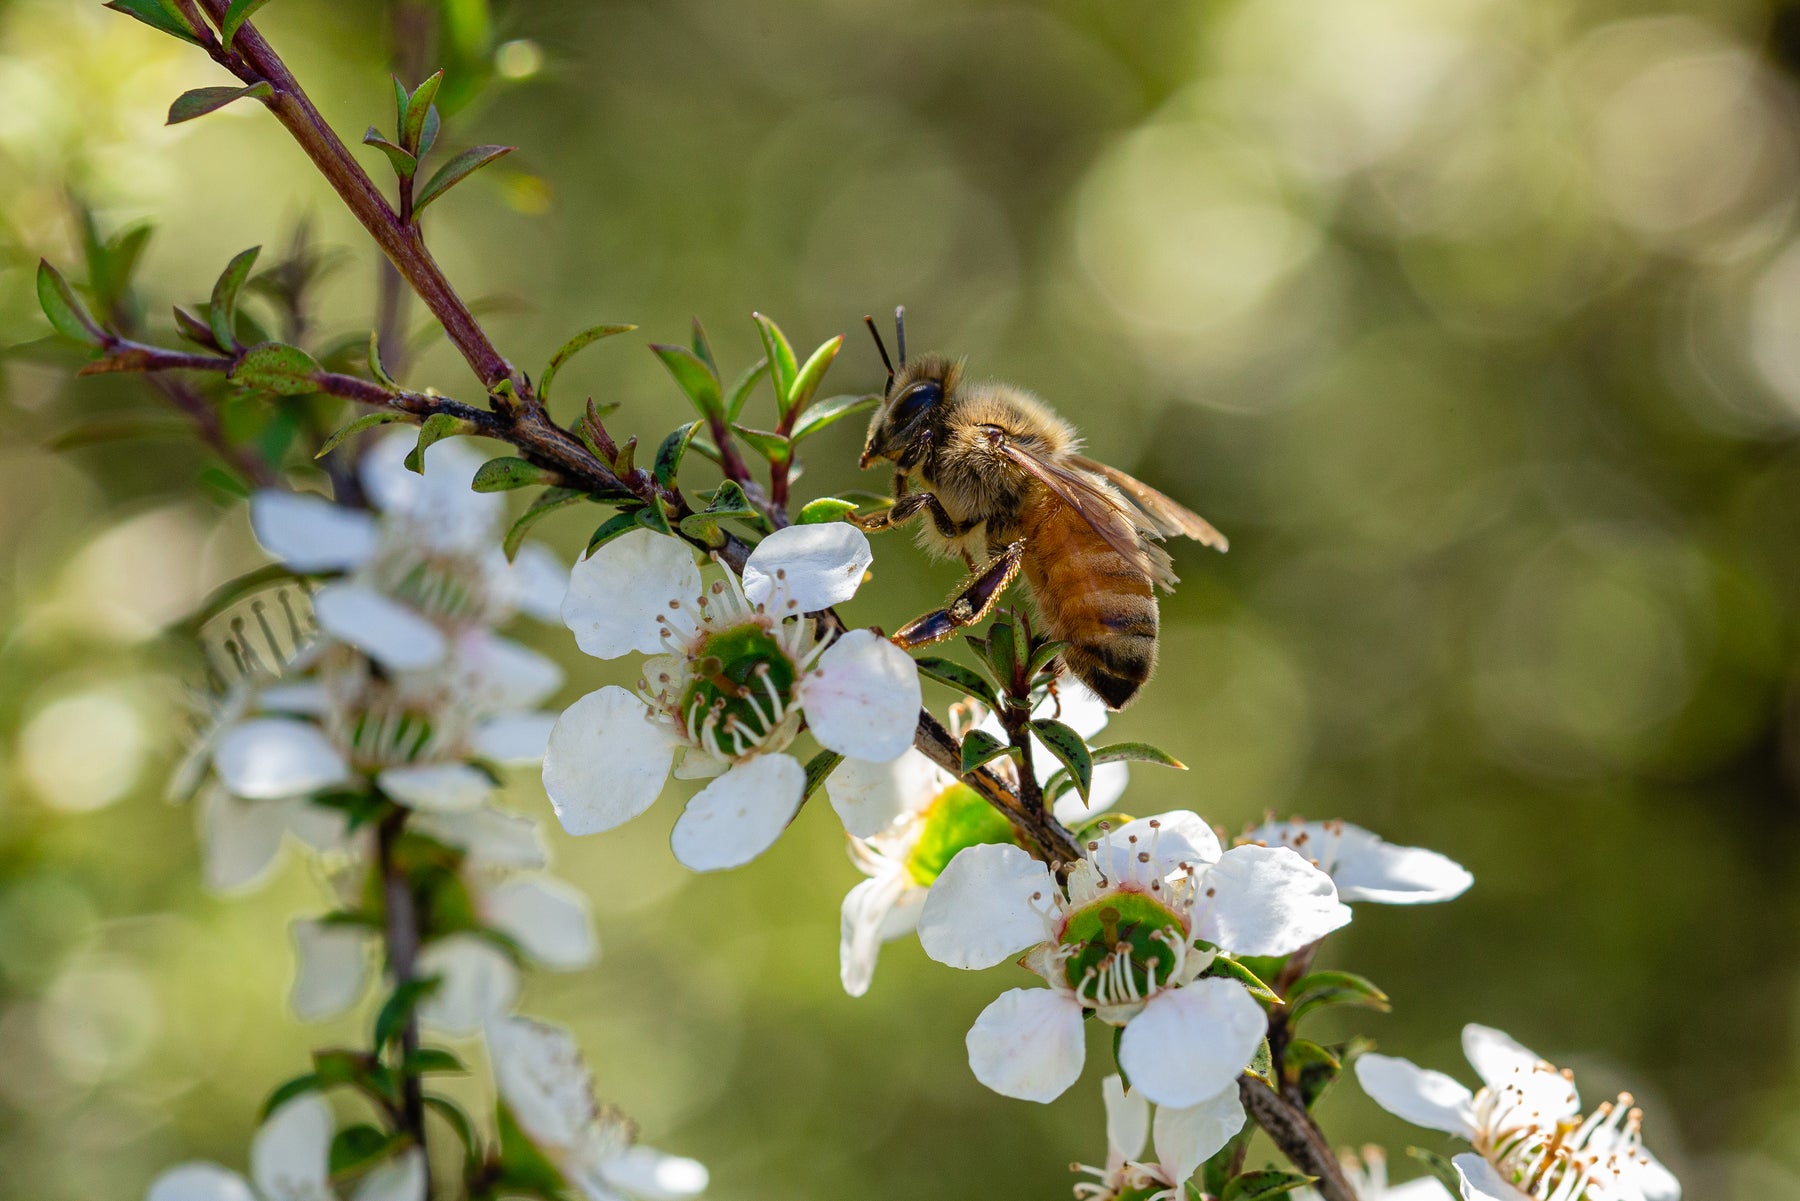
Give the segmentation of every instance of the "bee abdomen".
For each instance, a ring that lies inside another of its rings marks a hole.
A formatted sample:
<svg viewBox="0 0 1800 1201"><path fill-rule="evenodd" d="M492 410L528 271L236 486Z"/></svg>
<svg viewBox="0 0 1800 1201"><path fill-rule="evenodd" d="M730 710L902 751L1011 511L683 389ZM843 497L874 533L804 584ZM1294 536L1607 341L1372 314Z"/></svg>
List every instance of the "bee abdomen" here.
<svg viewBox="0 0 1800 1201"><path fill-rule="evenodd" d="M1069 643L1062 656L1070 672L1115 710L1127 706L1150 676L1155 662L1158 613L1150 579L1110 547L1079 516L1065 509L1046 515L1027 533L1025 571L1049 637Z"/></svg>

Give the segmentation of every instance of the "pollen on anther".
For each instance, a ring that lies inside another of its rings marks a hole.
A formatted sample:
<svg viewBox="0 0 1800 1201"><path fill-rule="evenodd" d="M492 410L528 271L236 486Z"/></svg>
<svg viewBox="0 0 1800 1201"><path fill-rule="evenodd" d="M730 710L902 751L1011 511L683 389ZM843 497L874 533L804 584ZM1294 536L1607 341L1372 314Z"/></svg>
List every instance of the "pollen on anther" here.
<svg viewBox="0 0 1800 1201"><path fill-rule="evenodd" d="M679 610L680 606L680 601L672 598L668 603L668 608L672 610Z"/></svg>
<svg viewBox="0 0 1800 1201"><path fill-rule="evenodd" d="M1148 852L1139 852L1137 858L1138 862L1146 864L1150 862L1150 856Z"/></svg>
<svg viewBox="0 0 1800 1201"><path fill-rule="evenodd" d="M1205 895L1209 898L1216 896L1216 889L1209 887L1206 891Z"/></svg>

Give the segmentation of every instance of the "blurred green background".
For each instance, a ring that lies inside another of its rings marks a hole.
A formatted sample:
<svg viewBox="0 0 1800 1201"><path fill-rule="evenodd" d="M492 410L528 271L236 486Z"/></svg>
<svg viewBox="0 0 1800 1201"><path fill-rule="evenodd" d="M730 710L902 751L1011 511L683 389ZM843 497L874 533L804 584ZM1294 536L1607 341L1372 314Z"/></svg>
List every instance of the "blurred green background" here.
<svg viewBox="0 0 1800 1201"><path fill-rule="evenodd" d="M1799 8L1756 0L1251 0L1016 3L533 2L496 5L486 48L495 81L447 126L444 145L513 142L522 149L431 211L430 241L465 295L513 299L488 320L503 351L530 368L582 325L630 319L649 340L677 341L700 314L729 375L758 354L749 311L773 313L797 343L851 334L828 393L880 383L859 317L907 303L911 340L1038 391L1085 430L1096 453L1188 501L1232 536L1228 558L1180 546L1159 676L1112 731L1168 747L1194 770L1136 773L1131 812L1188 806L1235 830L1271 811L1346 818L1459 858L1478 879L1464 900L1418 911L1366 907L1325 956L1386 986L1397 1012L1365 1023L1384 1048L1471 1079L1455 1041L1465 1020L1495 1024L1577 1071L1587 1100L1630 1087L1648 1110L1648 1139L1698 1198L1800 1198L1800 719L1795 693L1800 564ZM161 802L188 666L155 636L217 583L258 562L241 507L199 481L209 460L187 440L46 449L98 414L157 410L140 381L80 380L30 354L0 360L0 1140L0 1195L52 1201L136 1196L160 1167L198 1155L242 1166L257 1102L319 1043L353 1038L367 1015L315 1030L286 1017L287 919L321 907L324 884L297 860L264 893L223 901L200 890L191 813ZM626 830L577 842L555 833L559 868L593 897L605 955L590 973L531 977L523 1008L575 1026L607 1095L639 1118L648 1141L708 1162L717 1198L1067 1196L1069 1159L1102 1156L1096 1062L1078 1090L1048 1109L991 1096L967 1073L962 1032L1016 970L965 976L892 944L868 999L849 1001L836 983L837 901L858 877L822 804L753 867L700 878L677 869L663 841L679 805L668 799ZM157 221L141 277L156 314L202 295L232 252L285 244L299 220L348 254L316 308L322 339L370 327L373 251L280 129L254 104L165 129L165 105L182 89L228 81L200 55L85 0L0 0L0 343L42 336L30 281L39 254L80 271L67 193L80 192L109 225ZM280 0L258 19L343 136L392 120L382 7ZM625 402L612 428L658 439L685 411L652 355L619 339L577 361L562 386ZM958 578L893 537L851 619L891 626L935 603ZM1415 1135L1345 1087L1322 1110L1334 1137L1404 1147ZM815 442L801 496L858 486L850 422ZM528 635L570 666L567 700L611 677L554 629ZM472 380L440 340L406 380L467 396ZM539 527L572 556L598 510ZM549 815L528 772L511 801Z"/></svg>

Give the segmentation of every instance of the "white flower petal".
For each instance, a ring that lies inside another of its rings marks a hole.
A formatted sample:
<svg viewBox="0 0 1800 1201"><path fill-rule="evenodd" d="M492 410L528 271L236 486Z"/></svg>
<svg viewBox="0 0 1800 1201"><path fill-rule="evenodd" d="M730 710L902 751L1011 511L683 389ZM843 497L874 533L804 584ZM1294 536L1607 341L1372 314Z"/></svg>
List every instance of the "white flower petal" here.
<svg viewBox="0 0 1800 1201"><path fill-rule="evenodd" d="M491 714L533 708L547 699L560 688L564 678L562 668L548 657L520 643L478 628L471 630L456 641L457 685L470 703Z"/></svg>
<svg viewBox="0 0 1800 1201"><path fill-rule="evenodd" d="M659 617L667 617L675 606L691 606L702 591L702 577L686 544L673 537L639 528L607 542L573 567L560 615L583 652L600 659L612 659L633 651L654 655L665 649Z"/></svg>
<svg viewBox="0 0 1800 1201"><path fill-rule="evenodd" d="M462 763L446 763L384 769L377 775L376 782L382 792L395 802L415 810L438 812L467 812L479 808L493 796L496 786L487 774L474 766Z"/></svg>
<svg viewBox="0 0 1800 1201"><path fill-rule="evenodd" d="M543 782L551 803L566 832L579 836L615 828L647 810L664 788L676 746L668 732L651 720L643 701L624 688L609 685L576 701L554 722L544 758Z"/></svg>
<svg viewBox="0 0 1800 1201"><path fill-rule="evenodd" d="M233 796L220 784L213 783L204 789L199 799L204 851L204 882L211 891L226 893L247 889L263 880L281 848L285 827L277 812L280 801L245 801Z"/></svg>
<svg viewBox="0 0 1800 1201"><path fill-rule="evenodd" d="M371 1170L359 1184L353 1196L353 1201L426 1201L427 1178L425 1157L421 1149L413 1147Z"/></svg>
<svg viewBox="0 0 1800 1201"><path fill-rule="evenodd" d="M1103 1099L1110 1161L1139 1161L1149 1133L1150 1111L1149 1103L1138 1091L1126 1092L1122 1078L1115 1073L1103 1079Z"/></svg>
<svg viewBox="0 0 1800 1201"><path fill-rule="evenodd" d="M295 1015L302 1021L320 1021L347 1010L361 997L369 975L368 947L371 931L364 926L300 919L293 922L290 928L296 954L295 977L289 1000Z"/></svg>
<svg viewBox="0 0 1800 1201"><path fill-rule="evenodd" d="M498 493L475 493L470 487L475 473L487 458L462 440L441 440L425 451L422 476L406 467L403 460L417 446L417 431L399 430L373 440L359 459L358 470L363 487L384 517L405 519L416 534L438 548L473 548L486 543L505 508L505 497Z"/></svg>
<svg viewBox="0 0 1800 1201"><path fill-rule="evenodd" d="M1628 1170L1628 1175L1632 1183L1647 1201L1680 1201L1682 1190L1678 1179L1659 1160L1641 1147L1635 1152L1636 1160L1634 1168Z"/></svg>
<svg viewBox="0 0 1800 1201"><path fill-rule="evenodd" d="M1085 802L1073 788L1056 799L1053 814L1059 822L1068 827L1080 826L1111 809L1128 788L1130 774L1129 765L1121 761L1100 764L1093 769L1088 798ZM1060 763L1046 752L1039 757L1034 750L1034 766L1040 768L1048 764L1051 776Z"/></svg>
<svg viewBox="0 0 1800 1201"><path fill-rule="evenodd" d="M1452 1163L1462 1179L1461 1195L1465 1201L1529 1201L1528 1196L1505 1180L1486 1159L1471 1151L1453 1156Z"/></svg>
<svg viewBox="0 0 1800 1201"><path fill-rule="evenodd" d="M312 850L323 853L344 849L349 838L347 815L342 811L313 803L309 798L302 797L259 803L275 807L287 830Z"/></svg>
<svg viewBox="0 0 1800 1201"><path fill-rule="evenodd" d="M539 620L549 622L559 620L570 578L570 568L544 545L529 541L520 547L510 568L515 601L522 611Z"/></svg>
<svg viewBox="0 0 1800 1201"><path fill-rule="evenodd" d="M528 956L542 966L552 970L574 970L591 965L598 958L598 946L586 895L559 879L537 876L524 876L505 880L484 891L480 906L488 923L513 939Z"/></svg>
<svg viewBox="0 0 1800 1201"><path fill-rule="evenodd" d="M1166 875L1184 867L1203 868L1219 857L1217 837L1198 815L1186 810L1178 810L1129 821L1114 827L1105 835L1091 834L1088 839L1090 860L1109 878L1126 877L1138 873L1137 856L1151 852L1155 872Z"/></svg>
<svg viewBox="0 0 1800 1201"><path fill-rule="evenodd" d="M1053 699L1047 697L1032 714L1033 718L1048 718L1061 721L1085 739L1090 740L1106 726L1112 715L1105 702L1078 680L1065 674L1056 684L1057 696Z"/></svg>
<svg viewBox="0 0 1800 1201"><path fill-rule="evenodd" d="M1378 1195L1377 1201L1453 1201L1452 1196L1442 1183L1432 1177L1427 1176L1390 1186Z"/></svg>
<svg viewBox="0 0 1800 1201"><path fill-rule="evenodd" d="M972 1072L979 1081L1000 1095L1047 1104L1062 1094L1079 1078L1086 1053L1081 1005L1053 989L1013 989L1001 995L982 1012L965 1039Z"/></svg>
<svg viewBox="0 0 1800 1201"><path fill-rule="evenodd" d="M250 501L251 525L261 546L290 569L300 574L349 570L368 560L377 544L377 524L371 513L342 507L318 495L268 489L257 492Z"/></svg>
<svg viewBox="0 0 1800 1201"><path fill-rule="evenodd" d="M952 782L934 763L913 748L896 758L885 762L850 758L841 763L826 781L825 787L832 806L850 835L865 839L885 831L897 817L924 809Z"/></svg>
<svg viewBox="0 0 1800 1201"><path fill-rule="evenodd" d="M309 681L272 685L257 692L256 705L265 712L280 713L314 717L322 716L327 710L329 699L322 682Z"/></svg>
<svg viewBox="0 0 1800 1201"><path fill-rule="evenodd" d="M210 1162L190 1162L167 1169L154 1179L144 1201L259 1201L242 1175Z"/></svg>
<svg viewBox="0 0 1800 1201"><path fill-rule="evenodd" d="M440 630L420 614L368 586L350 581L326 585L313 596L314 616L321 628L338 640L363 652L389 669L399 671L422 669L442 661L449 646Z"/></svg>
<svg viewBox="0 0 1800 1201"><path fill-rule="evenodd" d="M1155 1117L1154 1144L1159 1162L1171 1180L1186 1181L1202 1163L1224 1147L1242 1127L1246 1119L1236 1081L1217 1094L1191 1107L1159 1106Z"/></svg>
<svg viewBox="0 0 1800 1201"><path fill-rule="evenodd" d="M1463 1028L1461 1041L1465 1055L1484 1083L1495 1088L1517 1083L1518 1078L1530 1074L1546 1061L1504 1032L1494 1028L1470 1022Z"/></svg>
<svg viewBox="0 0 1800 1201"><path fill-rule="evenodd" d="M336 1123L330 1105L317 1093L307 1093L284 1104L271 1115L255 1134L250 1151L251 1177L259 1194L270 1201L295 1201L333 1198L329 1183L329 1151Z"/></svg>
<svg viewBox="0 0 1800 1201"><path fill-rule="evenodd" d="M480 866L524 869L541 868L548 863L548 854L537 822L521 814L496 808L490 805L465 813L417 813L409 819L408 827L468 852L469 862Z"/></svg>
<svg viewBox="0 0 1800 1201"><path fill-rule="evenodd" d="M1047 867L1016 845L982 844L960 850L933 883L920 916L919 938L928 956L952 968L977 969L994 966L1051 936L1048 915L1056 885Z"/></svg>
<svg viewBox="0 0 1800 1201"><path fill-rule="evenodd" d="M1365 829L1347 822L1269 822L1247 834L1248 840L1290 846L1318 864L1332 876L1342 901L1400 904L1432 903L1452 899L1469 888L1474 878L1462 866L1434 851L1391 844Z"/></svg>
<svg viewBox="0 0 1800 1201"><path fill-rule="evenodd" d="M1473 1096L1468 1089L1447 1075L1421 1068L1407 1060L1368 1052L1357 1058L1354 1067L1358 1082L1368 1096L1385 1110L1416 1125L1470 1139L1474 1134Z"/></svg>
<svg viewBox="0 0 1800 1201"><path fill-rule="evenodd" d="M864 996L868 990L882 943L915 928L927 892L913 884L904 869L897 869L865 880L851 889L842 902L840 925L840 980L847 994L853 997Z"/></svg>
<svg viewBox="0 0 1800 1201"><path fill-rule="evenodd" d="M645 1201L676 1201L697 1196L705 1190L709 1181L707 1169L696 1160L669 1155L649 1147L635 1144L599 1164L600 1175L611 1185Z"/></svg>
<svg viewBox="0 0 1800 1201"><path fill-rule="evenodd" d="M741 575L745 598L780 616L818 611L849 600L856 592L873 557L868 540L862 532L844 521L788 526L763 539L749 555Z"/></svg>
<svg viewBox="0 0 1800 1201"><path fill-rule="evenodd" d="M420 1021L455 1037L478 1033L491 1020L505 1013L516 999L519 985L518 971L511 959L490 941L477 935L458 933L436 939L422 949L416 962L419 976L440 975L440 986L420 1002L418 1010Z"/></svg>
<svg viewBox="0 0 1800 1201"><path fill-rule="evenodd" d="M1338 900L1330 877L1289 848L1245 845L1226 852L1205 872L1204 885L1213 895L1195 933L1231 953L1250 955L1286 955L1349 923L1352 911Z"/></svg>
<svg viewBox="0 0 1800 1201"><path fill-rule="evenodd" d="M1233 1084L1259 1046L1267 1031L1267 1018L1262 1008L1238 982L1220 978L1201 978L1185 986L1153 996L1140 1013L1128 1022L1120 1039L1118 1059L1121 1071L1146 1098L1160 1106L1189 1107L1212 1098Z"/></svg>
<svg viewBox="0 0 1800 1201"><path fill-rule="evenodd" d="M470 747L475 755L501 765L523 765L541 762L546 752L551 731L557 719L557 714L541 712L508 714L479 723L471 738Z"/></svg>
<svg viewBox="0 0 1800 1201"><path fill-rule="evenodd" d="M323 732L311 723L287 718L258 718L237 724L222 733L214 757L215 768L226 787L237 796L255 800L289 797L313 792L349 779L349 768Z"/></svg>
<svg viewBox="0 0 1800 1201"><path fill-rule="evenodd" d="M911 658L892 643L868 630L852 630L838 639L800 681L798 689L809 727L820 744L847 757L884 762L901 756L912 744L922 697L916 666Z"/></svg>
<svg viewBox="0 0 1800 1201"><path fill-rule="evenodd" d="M733 767L694 796L673 828L670 844L677 860L695 871L719 870L741 866L763 853L777 840L798 809L805 786L805 768L792 756L778 753L762 755Z"/></svg>
<svg viewBox="0 0 1800 1201"><path fill-rule="evenodd" d="M713 779L721 775L730 768L731 763L716 759L696 747L688 747L683 753L672 773L674 779L689 780Z"/></svg>
<svg viewBox="0 0 1800 1201"><path fill-rule="evenodd" d="M522 1129L538 1144L553 1148L572 1148L597 1115L592 1090L592 1078L571 1035L564 1029L523 1017L499 1017L487 1024L486 1037L496 1088Z"/></svg>

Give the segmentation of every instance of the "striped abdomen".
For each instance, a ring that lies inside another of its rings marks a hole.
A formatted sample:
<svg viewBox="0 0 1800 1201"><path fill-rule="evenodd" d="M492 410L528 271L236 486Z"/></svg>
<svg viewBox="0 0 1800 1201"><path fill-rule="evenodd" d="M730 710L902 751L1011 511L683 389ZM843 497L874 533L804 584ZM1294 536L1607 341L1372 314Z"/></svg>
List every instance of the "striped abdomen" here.
<svg viewBox="0 0 1800 1201"><path fill-rule="evenodd" d="M1151 579L1108 545L1080 515L1045 491L1028 503L1020 524L1025 540L1023 568L1048 636L1069 643L1062 657L1071 672L1115 710L1125 707L1148 679L1154 666L1158 615Z"/></svg>

